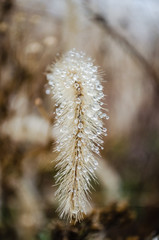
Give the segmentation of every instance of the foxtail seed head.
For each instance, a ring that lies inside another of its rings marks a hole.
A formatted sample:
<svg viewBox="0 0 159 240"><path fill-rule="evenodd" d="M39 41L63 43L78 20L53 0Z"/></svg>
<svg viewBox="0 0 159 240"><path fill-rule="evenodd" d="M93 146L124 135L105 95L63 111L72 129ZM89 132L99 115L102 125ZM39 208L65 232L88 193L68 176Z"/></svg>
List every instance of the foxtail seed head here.
<svg viewBox="0 0 159 240"><path fill-rule="evenodd" d="M86 213L87 207L89 204L89 194L91 186L91 179L95 179L95 171L98 165L97 159L100 154L99 150L103 145L102 134L106 135L107 129L103 127L102 117L108 119L108 116L103 111L103 104L100 100L104 97L103 88L101 84L101 78L97 71L98 70L96 66L94 66L91 58L87 58L83 52L78 52L74 49L64 54L60 60L50 67L50 71L47 75L48 84L50 85L50 93L55 101L56 111L56 122L54 126L56 141L56 151L59 152L57 159L56 167L58 171L55 177L58 188L56 192L56 196L60 204L59 209L61 219L66 216L71 220L80 221Z"/></svg>

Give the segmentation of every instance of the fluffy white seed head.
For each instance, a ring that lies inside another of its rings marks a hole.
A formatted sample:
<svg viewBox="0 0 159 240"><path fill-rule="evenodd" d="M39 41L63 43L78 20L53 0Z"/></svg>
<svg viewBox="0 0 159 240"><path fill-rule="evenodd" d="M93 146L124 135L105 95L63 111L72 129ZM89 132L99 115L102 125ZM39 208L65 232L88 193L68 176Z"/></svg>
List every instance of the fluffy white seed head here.
<svg viewBox="0 0 159 240"><path fill-rule="evenodd" d="M47 75L47 79L51 90L46 92L50 93L55 101L56 111L56 122L54 126L56 140L56 151L59 152L56 166L58 171L55 177L58 188L56 192L56 196L60 204L59 208L60 216L63 217L67 216L71 220L80 221L86 213L87 207L89 203L89 195L91 184L91 180L95 178L95 171L98 164L97 159L100 154L99 150L102 146L103 141L101 138L103 133L105 136L107 130L103 126L102 118L108 119L108 117L103 111L103 104L100 100L104 97L103 90L101 83L101 78L97 72L98 68L94 66L91 58L87 58L83 52L78 52L74 49L65 54L57 63L50 67L50 71Z"/></svg>

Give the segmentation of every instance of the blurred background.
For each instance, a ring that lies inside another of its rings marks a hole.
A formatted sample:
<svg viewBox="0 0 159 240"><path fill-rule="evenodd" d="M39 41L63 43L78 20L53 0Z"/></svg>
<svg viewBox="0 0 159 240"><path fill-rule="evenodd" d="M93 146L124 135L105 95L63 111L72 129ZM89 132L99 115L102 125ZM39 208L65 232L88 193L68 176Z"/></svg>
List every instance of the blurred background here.
<svg viewBox="0 0 159 240"><path fill-rule="evenodd" d="M105 125L108 130L108 136L104 138L104 148L99 168L97 173L99 184L94 185L95 190L92 194L92 206L95 212L91 213L95 216L99 209L112 208L112 204L118 204L128 211L127 203L138 213L140 208L145 215L149 211L148 226L155 220L159 229L159 96L159 2L155 0L124 0L118 1L112 0L0 0L0 7L0 223L1 239L31 240L38 239L45 240L56 239L129 239L138 240L136 231L134 238L110 238L106 238L106 234L93 238L92 235L79 238L78 229L71 230L76 236L61 234L62 229L66 230L65 222L59 220L56 211L58 205L54 197L54 160L56 155L53 151L54 137L51 130L54 119L54 105L48 93L45 73L48 65L55 61L59 55L73 48L84 51L89 56L93 58L102 71L104 79L104 92L106 96L104 100L109 110L109 121L105 120ZM155 224L148 233L150 237L140 239L152 239L154 233L157 229Z"/></svg>

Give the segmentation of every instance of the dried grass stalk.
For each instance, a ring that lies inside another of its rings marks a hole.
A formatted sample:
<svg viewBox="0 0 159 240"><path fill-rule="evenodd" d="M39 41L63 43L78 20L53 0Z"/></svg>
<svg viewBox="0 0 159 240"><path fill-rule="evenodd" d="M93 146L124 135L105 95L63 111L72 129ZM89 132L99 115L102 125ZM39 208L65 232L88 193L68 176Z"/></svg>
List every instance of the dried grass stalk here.
<svg viewBox="0 0 159 240"><path fill-rule="evenodd" d="M94 66L91 58L87 58L83 52L78 52L74 49L68 52L54 65L50 66L50 71L47 75L48 84L50 85L50 91L52 96L56 103L56 122L54 126L54 130L57 141L56 151L59 152L57 159L56 167L58 171L55 177L58 188L56 192L56 196L60 203L59 210L61 219L66 216L71 220L80 221L86 213L87 206L89 205L89 194L91 186L91 179L96 180L95 173L98 163L97 159L100 154L99 150L102 146L103 142L102 138L102 134L106 134L107 129L103 127L102 117L108 119L107 113L103 113L103 104L100 100L104 97L103 90L101 83L101 79L96 66Z"/></svg>

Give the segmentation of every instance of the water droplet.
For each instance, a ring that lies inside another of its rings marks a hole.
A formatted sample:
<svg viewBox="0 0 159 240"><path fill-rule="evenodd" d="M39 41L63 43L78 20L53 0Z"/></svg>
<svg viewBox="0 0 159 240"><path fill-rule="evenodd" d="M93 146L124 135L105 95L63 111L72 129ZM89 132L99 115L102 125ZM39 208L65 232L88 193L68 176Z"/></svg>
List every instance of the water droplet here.
<svg viewBox="0 0 159 240"><path fill-rule="evenodd" d="M60 131L60 132L64 133L68 132L68 130L66 126L65 126L61 128Z"/></svg>
<svg viewBox="0 0 159 240"><path fill-rule="evenodd" d="M103 89L102 85L96 85L96 89L100 91L101 90Z"/></svg>
<svg viewBox="0 0 159 240"><path fill-rule="evenodd" d="M87 116L90 118L92 118L93 115L92 111L87 110Z"/></svg>
<svg viewBox="0 0 159 240"><path fill-rule="evenodd" d="M98 116L96 115L94 115L92 119L95 121L98 121Z"/></svg>
<svg viewBox="0 0 159 240"><path fill-rule="evenodd" d="M74 122L76 125L78 123L78 119L75 119Z"/></svg>
<svg viewBox="0 0 159 240"><path fill-rule="evenodd" d="M97 72L97 66L94 66L92 69L93 72Z"/></svg>
<svg viewBox="0 0 159 240"><path fill-rule="evenodd" d="M70 168L67 164L66 170L69 170Z"/></svg>
<svg viewBox="0 0 159 240"><path fill-rule="evenodd" d="M80 147L82 145L80 140L79 142L78 140L78 146Z"/></svg>
<svg viewBox="0 0 159 240"><path fill-rule="evenodd" d="M104 141L100 139L98 139L99 143L102 144L104 143Z"/></svg>
<svg viewBox="0 0 159 240"><path fill-rule="evenodd" d="M89 84L91 90L95 89L93 88L95 87L91 84Z"/></svg>
<svg viewBox="0 0 159 240"><path fill-rule="evenodd" d="M76 135L77 134L77 130L76 127L73 131L73 134Z"/></svg>
<svg viewBox="0 0 159 240"><path fill-rule="evenodd" d="M98 165L98 163L95 159L94 163L97 167Z"/></svg>
<svg viewBox="0 0 159 240"><path fill-rule="evenodd" d="M92 107L92 108L94 111L98 111L100 109L100 105L97 103L95 103Z"/></svg>
<svg viewBox="0 0 159 240"><path fill-rule="evenodd" d="M67 83L65 86L67 89L70 88L70 84Z"/></svg>
<svg viewBox="0 0 159 240"><path fill-rule="evenodd" d="M105 118L107 115L104 113L100 115L101 118Z"/></svg>
<svg viewBox="0 0 159 240"><path fill-rule="evenodd" d="M94 91L90 90L88 90L87 93L89 96L94 96Z"/></svg>
<svg viewBox="0 0 159 240"><path fill-rule="evenodd" d="M60 152L61 149L60 146L57 146L56 149L57 152Z"/></svg>
<svg viewBox="0 0 159 240"><path fill-rule="evenodd" d="M87 126L84 130L84 131L86 134L90 134L90 130Z"/></svg>
<svg viewBox="0 0 159 240"><path fill-rule="evenodd" d="M48 96L51 92L50 89L46 89L46 91L45 91Z"/></svg>
<svg viewBox="0 0 159 240"><path fill-rule="evenodd" d="M82 133L80 131L77 136L80 138L82 137Z"/></svg>
<svg viewBox="0 0 159 240"><path fill-rule="evenodd" d="M99 147L94 147L94 149L95 153L99 154Z"/></svg>
<svg viewBox="0 0 159 240"><path fill-rule="evenodd" d="M92 82L95 82L96 80L96 76L93 75L91 79Z"/></svg>
<svg viewBox="0 0 159 240"><path fill-rule="evenodd" d="M70 114L69 112L67 116L68 118L69 119L73 119L74 115L74 112L70 112Z"/></svg>
<svg viewBox="0 0 159 240"><path fill-rule="evenodd" d="M80 84L76 83L74 84L75 88L78 88L80 86L78 85Z"/></svg>
<svg viewBox="0 0 159 240"><path fill-rule="evenodd" d="M98 99L98 97L97 96L93 96L93 100L96 102Z"/></svg>
<svg viewBox="0 0 159 240"><path fill-rule="evenodd" d="M81 103L81 99L79 98L77 98L76 101L77 104L80 104Z"/></svg>
<svg viewBox="0 0 159 240"><path fill-rule="evenodd" d="M78 77L76 74L73 76L73 80L76 81L77 81Z"/></svg>
<svg viewBox="0 0 159 240"><path fill-rule="evenodd" d="M93 173L95 171L91 168L89 168L89 171Z"/></svg>
<svg viewBox="0 0 159 240"><path fill-rule="evenodd" d="M83 124L81 123L79 123L78 126L79 129L83 128Z"/></svg>
<svg viewBox="0 0 159 240"><path fill-rule="evenodd" d="M89 161L89 157L87 156L88 157L84 157L85 162L88 162Z"/></svg>
<svg viewBox="0 0 159 240"><path fill-rule="evenodd" d="M57 108L56 111L57 116L60 116L61 115L63 111L59 108Z"/></svg>
<svg viewBox="0 0 159 240"><path fill-rule="evenodd" d="M50 73L47 74L47 78L49 81L53 81L54 80L54 76Z"/></svg>
<svg viewBox="0 0 159 240"><path fill-rule="evenodd" d="M88 137L89 139L93 139L93 135L91 134L89 134Z"/></svg>
<svg viewBox="0 0 159 240"><path fill-rule="evenodd" d="M97 135L98 135L102 134L102 130L100 129L97 130Z"/></svg>
<svg viewBox="0 0 159 240"><path fill-rule="evenodd" d="M62 98L62 94L58 94L58 98Z"/></svg>
<svg viewBox="0 0 159 240"><path fill-rule="evenodd" d="M98 97L99 100L103 98L104 96L105 95L101 92L99 92Z"/></svg>
<svg viewBox="0 0 159 240"><path fill-rule="evenodd" d="M61 102L60 108L63 109L66 105L67 104L63 102L62 104Z"/></svg>
<svg viewBox="0 0 159 240"><path fill-rule="evenodd" d="M66 159L68 162L71 161L71 157L67 157Z"/></svg>
<svg viewBox="0 0 159 240"><path fill-rule="evenodd" d="M77 215L78 211L79 210L74 209L73 211L72 209L72 214L73 214Z"/></svg>

